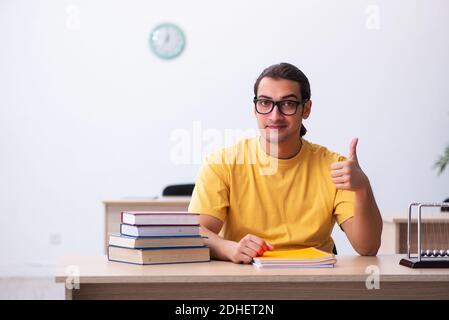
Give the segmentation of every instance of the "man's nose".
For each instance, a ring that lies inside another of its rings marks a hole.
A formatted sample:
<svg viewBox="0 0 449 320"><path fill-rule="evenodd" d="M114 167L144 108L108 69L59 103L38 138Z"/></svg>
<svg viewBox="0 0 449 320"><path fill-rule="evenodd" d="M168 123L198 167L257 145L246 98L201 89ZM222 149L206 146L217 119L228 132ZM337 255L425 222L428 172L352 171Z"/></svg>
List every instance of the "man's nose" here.
<svg viewBox="0 0 449 320"><path fill-rule="evenodd" d="M270 119L273 120L278 120L283 118L285 116L279 111L279 107L278 106L274 106L273 110L272 111L269 115Z"/></svg>

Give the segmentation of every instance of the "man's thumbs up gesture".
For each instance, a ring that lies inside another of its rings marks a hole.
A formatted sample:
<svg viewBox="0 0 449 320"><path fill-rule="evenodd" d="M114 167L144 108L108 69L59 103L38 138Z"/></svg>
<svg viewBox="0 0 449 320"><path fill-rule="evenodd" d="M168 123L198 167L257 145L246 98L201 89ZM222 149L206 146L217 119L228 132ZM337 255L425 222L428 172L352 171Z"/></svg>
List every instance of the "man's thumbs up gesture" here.
<svg viewBox="0 0 449 320"><path fill-rule="evenodd" d="M369 186L369 180L360 167L358 162L356 149L358 141L358 138L353 138L351 142L350 147L349 156L347 161L334 162L331 166L331 177L337 189L340 189L354 191L358 191L363 189Z"/></svg>

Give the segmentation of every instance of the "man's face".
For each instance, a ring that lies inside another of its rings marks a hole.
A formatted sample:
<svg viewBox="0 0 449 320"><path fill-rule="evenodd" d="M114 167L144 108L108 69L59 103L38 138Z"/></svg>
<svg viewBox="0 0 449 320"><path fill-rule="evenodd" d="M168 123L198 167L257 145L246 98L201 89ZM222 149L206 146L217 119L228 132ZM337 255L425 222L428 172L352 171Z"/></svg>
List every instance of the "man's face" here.
<svg viewBox="0 0 449 320"><path fill-rule="evenodd" d="M299 105L295 114L291 115L285 115L280 112L277 105L269 114L260 114L255 111L259 129L266 140L272 143L282 142L294 139L298 141L301 124L303 119L307 119L311 110L311 100L303 105ZM299 82L283 79L276 79L268 77L264 77L259 83L257 95L257 99L266 99L276 101L284 100L301 101L302 99L300 92Z"/></svg>

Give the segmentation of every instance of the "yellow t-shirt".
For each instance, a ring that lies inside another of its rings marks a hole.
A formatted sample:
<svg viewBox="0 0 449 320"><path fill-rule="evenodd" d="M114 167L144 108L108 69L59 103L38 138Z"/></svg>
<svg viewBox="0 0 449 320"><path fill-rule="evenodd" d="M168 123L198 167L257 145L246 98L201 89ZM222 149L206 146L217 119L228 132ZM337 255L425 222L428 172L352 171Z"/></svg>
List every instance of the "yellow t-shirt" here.
<svg viewBox="0 0 449 320"><path fill-rule="evenodd" d="M302 138L302 146L299 153L290 159L279 159L266 153L262 148L258 136L252 138L244 139L232 146L213 153L206 157L199 171L188 211L213 216L223 221L224 225L220 234L226 239L238 242L243 237L248 234L256 235L271 243L278 249L286 249L314 247L331 253L334 245L331 235L335 220L339 225L349 218L353 216L354 200L354 192L337 189L331 179L330 172L331 163L346 160L346 158L319 145L311 143Z"/></svg>

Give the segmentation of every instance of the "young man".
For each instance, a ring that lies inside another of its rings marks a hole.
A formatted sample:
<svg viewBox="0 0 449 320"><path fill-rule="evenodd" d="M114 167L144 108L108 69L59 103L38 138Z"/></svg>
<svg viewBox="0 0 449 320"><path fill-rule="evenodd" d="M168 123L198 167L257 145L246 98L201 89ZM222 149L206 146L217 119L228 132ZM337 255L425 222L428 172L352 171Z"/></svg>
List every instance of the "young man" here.
<svg viewBox="0 0 449 320"><path fill-rule="evenodd" d="M206 244L210 247L212 258L240 263L250 263L255 256L262 255L266 250L313 247L329 252L333 251L334 245L331 234L335 221L339 224L355 250L361 255L376 255L379 248L382 228L382 220L367 177L359 166L356 150L358 138L353 139L350 144L348 159L321 146L311 143L303 138L306 130L301 122L310 116L312 105L309 81L301 71L291 64L282 63L265 69L255 82L254 89L254 111L261 134L256 137L243 140L234 145L208 156L200 169L189 207L190 212L200 213L201 232L208 237Z"/></svg>

